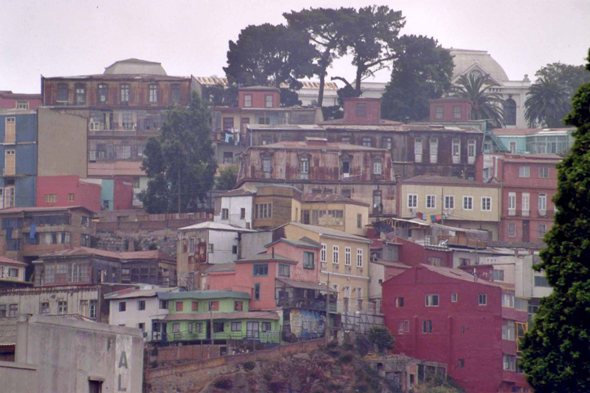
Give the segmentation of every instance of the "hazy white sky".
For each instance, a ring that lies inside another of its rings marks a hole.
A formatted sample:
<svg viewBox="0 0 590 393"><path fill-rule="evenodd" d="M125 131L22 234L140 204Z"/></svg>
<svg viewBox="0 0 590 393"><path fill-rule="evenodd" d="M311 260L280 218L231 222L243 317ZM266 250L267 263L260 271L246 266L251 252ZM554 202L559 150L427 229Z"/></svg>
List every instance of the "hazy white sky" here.
<svg viewBox="0 0 590 393"><path fill-rule="evenodd" d="M548 63L560 61L569 64L583 64L590 45L590 0L400 0L396 1L310 0L231 0L218 1L200 0L3 0L0 14L0 90L28 93L40 93L40 76L64 76L102 73L106 67L116 61L132 57L161 62L169 75L222 76L229 40L236 40L240 30L250 24L283 23L282 12L312 7L362 6L381 3L403 12L407 22L401 34L420 34L435 37L444 47L487 50L503 67L510 78L520 80L525 74L534 75L535 71ZM336 63L330 73L353 79L353 70L347 58ZM382 72L376 80L385 81L389 80L389 72Z"/></svg>

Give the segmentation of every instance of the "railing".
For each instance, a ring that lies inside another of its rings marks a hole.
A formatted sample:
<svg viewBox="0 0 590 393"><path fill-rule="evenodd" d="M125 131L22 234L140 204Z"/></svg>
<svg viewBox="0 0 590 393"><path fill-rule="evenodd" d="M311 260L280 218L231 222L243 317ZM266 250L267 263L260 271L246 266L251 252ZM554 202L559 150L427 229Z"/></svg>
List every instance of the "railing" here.
<svg viewBox="0 0 590 393"><path fill-rule="evenodd" d="M326 311L326 301L317 299L295 298L279 298L276 303L278 307L289 308L295 308L315 310L322 311ZM329 312L336 312L337 308L336 300L331 300L329 306Z"/></svg>
<svg viewBox="0 0 590 393"><path fill-rule="evenodd" d="M467 237L449 236L434 236L432 237L425 237L424 240L425 245L444 247L451 246L460 246L470 248L486 249L488 243L485 241L474 239L468 239Z"/></svg>

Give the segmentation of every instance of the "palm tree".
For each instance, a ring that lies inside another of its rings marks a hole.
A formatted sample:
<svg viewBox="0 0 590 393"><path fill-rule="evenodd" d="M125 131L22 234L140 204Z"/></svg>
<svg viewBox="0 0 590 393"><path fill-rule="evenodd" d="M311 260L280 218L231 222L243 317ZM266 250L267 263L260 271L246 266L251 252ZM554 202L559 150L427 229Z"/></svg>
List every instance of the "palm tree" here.
<svg viewBox="0 0 590 393"><path fill-rule="evenodd" d="M471 120L490 120L497 127L503 127L505 123L504 116L503 106L504 101L499 93L492 92L491 88L498 85L487 76L480 75L474 73L467 75L462 75L459 79L457 85L454 86L453 91L456 96L470 100L472 109L471 116Z"/></svg>
<svg viewBox="0 0 590 393"><path fill-rule="evenodd" d="M571 110L571 106L570 102L571 98L566 86L558 82L555 78L541 77L531 87L529 91L529 95L525 102L525 117L531 129L537 125L548 127L558 127L563 125L562 120Z"/></svg>

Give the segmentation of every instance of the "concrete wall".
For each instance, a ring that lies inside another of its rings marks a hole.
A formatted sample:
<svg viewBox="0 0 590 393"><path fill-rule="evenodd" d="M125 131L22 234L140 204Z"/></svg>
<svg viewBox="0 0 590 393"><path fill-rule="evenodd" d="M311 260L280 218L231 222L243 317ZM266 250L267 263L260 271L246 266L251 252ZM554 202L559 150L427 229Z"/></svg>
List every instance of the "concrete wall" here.
<svg viewBox="0 0 590 393"><path fill-rule="evenodd" d="M75 175L86 178L87 173L87 119L80 116L72 115L49 109L39 108L38 113L39 123L38 142L39 146L38 157L38 176L47 176Z"/></svg>
<svg viewBox="0 0 590 393"><path fill-rule="evenodd" d="M225 224L238 226L246 229L248 223L252 228L252 220L253 198L252 194L247 196L221 197L220 200L221 202L220 211L215 213L214 221ZM229 214L228 219L222 219L221 209L228 209ZM241 208L245 209L245 218L241 219Z"/></svg>
<svg viewBox="0 0 590 393"><path fill-rule="evenodd" d="M249 257L266 251L264 245L268 244L272 242L273 234L271 231L262 231L260 232L243 233L240 245L240 258Z"/></svg>
<svg viewBox="0 0 590 393"><path fill-rule="evenodd" d="M162 319L170 311L166 308L160 310L158 297L146 297L142 298L134 298L109 300L109 324L111 325L138 328L140 323L144 323L145 341L151 341L152 335L152 319ZM126 312L119 312L119 302L126 302ZM145 310L139 310L138 304L141 300L145 301Z"/></svg>

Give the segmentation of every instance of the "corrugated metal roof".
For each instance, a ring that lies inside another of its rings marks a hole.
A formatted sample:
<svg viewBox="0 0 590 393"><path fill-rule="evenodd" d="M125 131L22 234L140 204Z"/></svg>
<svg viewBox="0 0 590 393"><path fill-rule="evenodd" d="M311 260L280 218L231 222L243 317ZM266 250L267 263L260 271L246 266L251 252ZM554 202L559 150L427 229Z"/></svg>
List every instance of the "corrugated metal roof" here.
<svg viewBox="0 0 590 393"><path fill-rule="evenodd" d="M206 321L211 319L216 320L225 320L248 319L276 320L280 319L276 312L258 312L252 311L248 312L243 311L239 312L222 313L216 312L211 313L205 312L192 314L192 313L169 314L163 319L169 321L181 321L185 320L196 321Z"/></svg>
<svg viewBox="0 0 590 393"><path fill-rule="evenodd" d="M44 207L16 207L1 209L0 214L19 213L40 213L47 212L64 211L68 211L77 209L81 209L85 210L89 213L94 214L94 212L90 210L83 206L78 205L76 206L64 206L58 207L60 206Z"/></svg>
<svg viewBox="0 0 590 393"><path fill-rule="evenodd" d="M209 77L196 77L196 80L201 84L208 86L217 85L221 85L226 86L228 83L227 78L223 77L211 76ZM319 81L300 81L302 84L302 89L319 89ZM327 82L323 85L325 90L338 90L339 88L337 84L332 82ZM289 87L286 83L280 86L285 88Z"/></svg>
<svg viewBox="0 0 590 393"><path fill-rule="evenodd" d="M158 298L165 300L184 299L194 299L207 300L229 298L250 299L250 295L246 293L242 292L231 291L213 290L207 291L184 291L180 292L168 293L158 292Z"/></svg>
<svg viewBox="0 0 590 393"><path fill-rule="evenodd" d="M180 231L187 230L199 230L203 229L220 230L226 231L247 232L256 232L255 230L251 230L230 225L215 222L211 221L204 222L185 227L179 229Z"/></svg>
<svg viewBox="0 0 590 393"><path fill-rule="evenodd" d="M307 289L323 291L338 292L330 288L325 285L322 285L318 283L307 282L288 279L282 278L275 278L275 281L283 283L289 287L304 289Z"/></svg>
<svg viewBox="0 0 590 393"><path fill-rule="evenodd" d="M64 256L74 256L93 255L122 260L161 260L176 261L176 259L159 250L151 250L127 252L120 252L104 250L86 247L76 247L72 249L67 249L48 254L41 255L41 258L46 258Z"/></svg>
<svg viewBox="0 0 590 393"><path fill-rule="evenodd" d="M290 222L279 227L283 227L289 225L295 226L315 232L321 235L329 236L348 239L365 243L371 243L371 240L366 238L354 235L349 234L345 232L333 229L326 227L312 225L299 223L295 222Z"/></svg>

